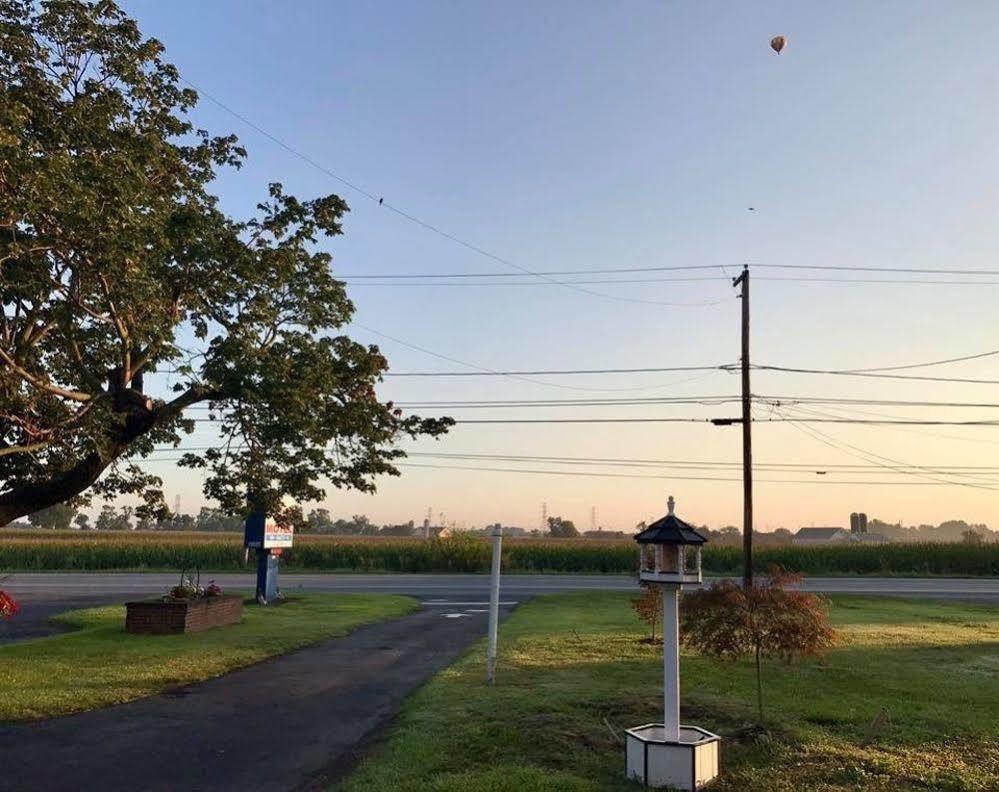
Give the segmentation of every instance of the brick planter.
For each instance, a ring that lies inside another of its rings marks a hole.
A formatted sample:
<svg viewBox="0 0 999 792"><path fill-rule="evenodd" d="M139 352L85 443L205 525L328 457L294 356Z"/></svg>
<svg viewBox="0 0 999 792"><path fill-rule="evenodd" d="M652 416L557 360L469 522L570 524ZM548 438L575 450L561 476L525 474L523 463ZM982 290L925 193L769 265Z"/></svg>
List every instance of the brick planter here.
<svg viewBox="0 0 999 792"><path fill-rule="evenodd" d="M220 626L230 625L240 621L243 609L243 597L235 595L223 595L216 597L207 597L194 600L151 600L126 603L126 632L138 634L174 634L196 632Z"/></svg>

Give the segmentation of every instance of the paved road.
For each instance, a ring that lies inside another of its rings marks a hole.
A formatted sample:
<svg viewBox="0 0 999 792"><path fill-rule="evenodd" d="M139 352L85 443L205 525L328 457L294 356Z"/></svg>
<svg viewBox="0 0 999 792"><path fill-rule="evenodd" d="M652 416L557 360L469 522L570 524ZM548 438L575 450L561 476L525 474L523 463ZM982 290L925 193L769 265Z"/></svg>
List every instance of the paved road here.
<svg viewBox="0 0 999 792"><path fill-rule="evenodd" d="M178 580L175 573L13 573L5 579L5 587L16 594L23 608L16 619L0 627L0 642L38 636L57 631L47 620L51 615L67 609L162 594ZM483 575L447 574L306 574L284 573L282 579L285 590L395 593L415 596L430 607L445 608L454 603L488 599L488 577ZM930 578L817 577L806 579L804 586L808 590L826 593L848 593L999 602L999 578ZM627 576L511 575L503 577L502 596L505 603L516 604L536 595L573 591L635 591L637 586L633 578ZM254 582L251 573L219 573L213 577L224 588L252 589Z"/></svg>
<svg viewBox="0 0 999 792"><path fill-rule="evenodd" d="M306 574L282 573L282 584L287 591L298 588L317 591L372 592L407 594L426 599L480 598L488 594L488 576L457 574ZM176 574L148 573L12 573L5 581L5 587L23 598L44 599L91 597L117 598L155 595L163 592L178 579ZM805 580L804 586L807 590L826 593L876 594L939 598L966 598L999 600L999 578L885 578L856 576L852 577L812 577ZM585 590L614 591L632 591L637 587L634 579L627 576L537 575L510 575L503 577L503 597L518 601L540 594ZM253 588L253 576L248 573L219 573L213 577L224 588Z"/></svg>
<svg viewBox="0 0 999 792"><path fill-rule="evenodd" d="M345 775L393 718L405 696L454 660L464 647L485 634L484 605L424 609L397 620L358 629L350 634L202 683L119 706L33 723L0 726L0 789L4 792L82 790L127 790L131 792L190 790L319 790Z"/></svg>

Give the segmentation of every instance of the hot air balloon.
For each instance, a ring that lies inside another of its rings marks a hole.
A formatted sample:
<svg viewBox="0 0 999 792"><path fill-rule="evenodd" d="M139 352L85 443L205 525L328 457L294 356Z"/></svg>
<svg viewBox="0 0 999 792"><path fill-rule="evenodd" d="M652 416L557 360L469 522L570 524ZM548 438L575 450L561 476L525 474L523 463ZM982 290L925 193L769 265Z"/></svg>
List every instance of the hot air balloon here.
<svg viewBox="0 0 999 792"><path fill-rule="evenodd" d="M780 54L786 43L786 38L783 36L777 36L771 39L770 44L771 48L776 52L774 53Z"/></svg>

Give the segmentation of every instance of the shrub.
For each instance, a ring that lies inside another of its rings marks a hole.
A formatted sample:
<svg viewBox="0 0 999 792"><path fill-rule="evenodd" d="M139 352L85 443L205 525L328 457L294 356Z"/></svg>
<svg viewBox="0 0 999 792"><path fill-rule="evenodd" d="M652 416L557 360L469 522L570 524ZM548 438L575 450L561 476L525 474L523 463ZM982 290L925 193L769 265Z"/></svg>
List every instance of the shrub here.
<svg viewBox="0 0 999 792"><path fill-rule="evenodd" d="M773 566L764 578L755 580L751 586L744 587L730 580L717 581L705 588L683 595L680 630L682 642L708 655L735 659L752 653L755 663L759 723L764 723L761 657L776 657L788 663L802 657L819 655L834 642L835 633L828 621L825 600L817 595L786 588L801 581L801 577Z"/></svg>

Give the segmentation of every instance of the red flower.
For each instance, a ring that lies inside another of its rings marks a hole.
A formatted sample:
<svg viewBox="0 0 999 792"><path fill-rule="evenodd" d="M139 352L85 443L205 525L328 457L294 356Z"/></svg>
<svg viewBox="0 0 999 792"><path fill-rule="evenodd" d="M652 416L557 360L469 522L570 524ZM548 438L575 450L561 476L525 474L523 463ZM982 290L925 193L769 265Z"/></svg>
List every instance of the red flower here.
<svg viewBox="0 0 999 792"><path fill-rule="evenodd" d="M222 588L213 581L211 581L205 590L205 595L209 597L220 596L222 595Z"/></svg>
<svg viewBox="0 0 999 792"><path fill-rule="evenodd" d="M17 602L9 595L0 589L0 617L8 621L19 609Z"/></svg>

